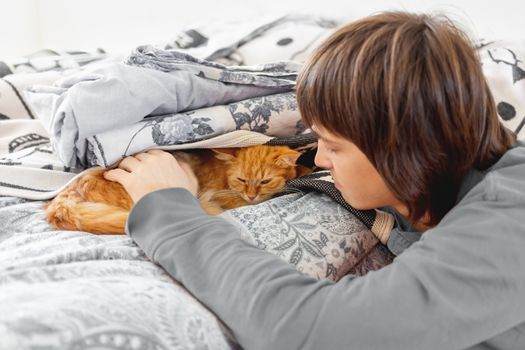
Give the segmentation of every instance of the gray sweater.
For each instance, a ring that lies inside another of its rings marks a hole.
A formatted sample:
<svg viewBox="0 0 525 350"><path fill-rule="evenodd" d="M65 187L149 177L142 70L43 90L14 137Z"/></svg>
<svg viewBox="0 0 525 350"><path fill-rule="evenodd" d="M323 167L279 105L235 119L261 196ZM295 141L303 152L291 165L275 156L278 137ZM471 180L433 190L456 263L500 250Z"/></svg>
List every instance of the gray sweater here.
<svg viewBox="0 0 525 350"><path fill-rule="evenodd" d="M198 202L188 191L179 188L165 189L148 194L134 206L128 219L126 231L155 263L159 264L224 321L245 349L291 350L296 349L386 349L390 350L429 349L445 350L464 349L525 349L525 147L520 145L508 151L487 173L471 171L465 179L456 205L437 226L429 230L394 259L392 264L362 277L346 276L336 283L307 277L278 257L252 246L239 238L238 228L219 217L209 216L201 209ZM399 227L389 240L389 247L399 249L400 245L392 241L404 236Z"/></svg>

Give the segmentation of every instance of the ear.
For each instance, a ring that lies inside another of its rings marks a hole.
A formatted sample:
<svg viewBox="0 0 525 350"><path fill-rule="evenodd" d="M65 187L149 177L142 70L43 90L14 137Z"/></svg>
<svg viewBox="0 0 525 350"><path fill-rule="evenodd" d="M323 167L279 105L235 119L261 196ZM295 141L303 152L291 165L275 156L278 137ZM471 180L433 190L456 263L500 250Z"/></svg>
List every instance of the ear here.
<svg viewBox="0 0 525 350"><path fill-rule="evenodd" d="M238 150L239 149L233 148L212 148L214 149L210 149L215 153L215 157L220 160L226 161L230 161L234 159L237 154Z"/></svg>
<svg viewBox="0 0 525 350"><path fill-rule="evenodd" d="M300 177L304 175L306 175L312 173L312 169L298 164L296 167L296 177Z"/></svg>
<svg viewBox="0 0 525 350"><path fill-rule="evenodd" d="M301 154L300 152L295 152L293 153L288 153L281 155L275 159L275 163L280 167L284 168L288 167L292 167L296 165L297 160Z"/></svg>

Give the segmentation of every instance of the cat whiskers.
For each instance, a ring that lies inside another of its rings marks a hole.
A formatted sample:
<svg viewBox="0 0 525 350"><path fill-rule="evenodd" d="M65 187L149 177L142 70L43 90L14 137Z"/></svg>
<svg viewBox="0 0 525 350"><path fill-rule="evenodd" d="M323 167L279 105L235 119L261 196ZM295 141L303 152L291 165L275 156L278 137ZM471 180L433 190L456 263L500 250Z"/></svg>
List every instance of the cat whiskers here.
<svg viewBox="0 0 525 350"><path fill-rule="evenodd" d="M303 190L298 188L292 187L288 187L290 188L285 188L278 192L274 193L275 194L283 195L299 193L299 194L303 194L307 193Z"/></svg>

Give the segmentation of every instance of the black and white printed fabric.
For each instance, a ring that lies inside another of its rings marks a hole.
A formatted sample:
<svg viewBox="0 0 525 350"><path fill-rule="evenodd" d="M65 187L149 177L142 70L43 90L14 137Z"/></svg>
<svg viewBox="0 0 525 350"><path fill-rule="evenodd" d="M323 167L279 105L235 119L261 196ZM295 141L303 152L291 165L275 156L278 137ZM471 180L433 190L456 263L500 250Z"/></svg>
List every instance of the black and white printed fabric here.
<svg viewBox="0 0 525 350"><path fill-rule="evenodd" d="M206 147L240 147L264 143L276 137L292 137L304 131L296 105L293 90L295 76L300 66L299 62L285 61L299 51L306 55L313 49L315 41L331 33L338 23L315 16L288 16L269 19L263 17L233 25L221 23L197 28L208 39L178 47L174 50L165 50L167 44L139 47L129 54L126 63L121 63L112 55L88 64L62 70L58 68L40 73L20 73L7 75L2 79L7 92L0 94L0 122L7 126L0 135L0 194L35 199L51 198L88 166L109 166L123 157L150 148L175 149ZM267 64L254 66L251 70L245 64L250 61L242 60L243 66L225 66L233 52L252 46L250 50L270 53ZM273 40L273 34L280 38L273 44L283 50L266 50ZM95 95L90 99L83 84L88 84ZM166 91L165 86L171 84L178 87L177 91ZM122 91L130 92L132 96L123 96ZM97 90L97 84L106 88Z"/></svg>
<svg viewBox="0 0 525 350"><path fill-rule="evenodd" d="M43 202L10 197L0 197L0 323L0 350L34 349L156 349L160 350L179 349L240 349L231 335L218 318L161 268L146 257L141 249L126 235L93 235L77 231L57 231L48 225L42 206Z"/></svg>
<svg viewBox="0 0 525 350"><path fill-rule="evenodd" d="M108 58L108 56L103 49L98 49L94 52L80 51L60 51L45 49L33 53L24 57L9 61L0 61L0 78L15 73L35 73L49 71L62 71L70 69L77 69L90 63Z"/></svg>
<svg viewBox="0 0 525 350"><path fill-rule="evenodd" d="M35 86L24 91L29 103L50 134L53 147L61 161L67 166L80 168L95 165L108 166L122 157L151 147L190 142L211 137L233 130L239 130L245 123L247 129L272 135L278 128L282 134L297 134L296 125L300 118L292 91L300 64L292 62L280 62L254 66L227 66L199 59L177 51L157 50L151 47L140 47L124 63L112 63L96 69L79 73L56 82L53 86ZM246 111L251 120L237 120L231 117ZM87 154L89 149L101 147L98 154ZM158 135L152 138L152 130L141 131L151 126ZM280 114L279 118L271 118L267 113ZM100 153L104 154L104 159L95 159ZM255 114L253 108L259 108L260 115ZM146 141L143 137L145 133L149 136ZM263 130L274 126L274 130ZM258 130L254 124L261 124Z"/></svg>
<svg viewBox="0 0 525 350"><path fill-rule="evenodd" d="M115 54L109 55L102 50L95 52L59 52L52 50L43 50L10 62L0 62L0 120L13 119L32 119L36 118L29 106L23 95L23 91L27 88L33 85L51 85L58 80L81 70L87 67L93 67L98 63L102 64L106 62L116 62L121 61L124 55Z"/></svg>
<svg viewBox="0 0 525 350"><path fill-rule="evenodd" d="M519 140L525 140L525 41L508 41L501 40L497 41L491 41L480 44L479 52L482 64L483 70L496 103L498 114L504 125L517 134Z"/></svg>
<svg viewBox="0 0 525 350"><path fill-rule="evenodd" d="M253 65L274 62L278 56L278 60L289 60L299 62L304 61L310 52L333 32L341 23L336 20L315 16L291 14L276 18L273 14L266 15L262 14L247 21L243 19L228 21L211 22L198 26L188 28L180 32L169 42L159 45L160 48L169 49L183 50L193 56L227 65ZM232 41L231 33L238 33L237 39Z"/></svg>
<svg viewBox="0 0 525 350"><path fill-rule="evenodd" d="M49 226L41 207L44 202L24 200L20 198L4 197L0 199L0 315L0 349L5 350L46 348L55 349L240 349L234 339L218 318L159 266L147 258L142 250L126 235L93 235L77 231L58 231ZM225 212L223 217L239 227L240 238L283 259L303 273L314 278L336 280L348 273L361 275L389 264L393 257L360 220L324 194L310 192L289 194L252 206L246 206Z"/></svg>

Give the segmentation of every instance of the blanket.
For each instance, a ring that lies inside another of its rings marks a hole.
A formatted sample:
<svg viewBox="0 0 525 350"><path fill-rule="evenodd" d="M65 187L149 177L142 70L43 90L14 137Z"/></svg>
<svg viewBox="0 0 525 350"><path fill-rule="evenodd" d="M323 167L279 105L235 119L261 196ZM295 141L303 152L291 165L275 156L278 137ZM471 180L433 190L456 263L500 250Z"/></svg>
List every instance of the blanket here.
<svg viewBox="0 0 525 350"><path fill-rule="evenodd" d="M285 61L254 66L229 66L195 57L180 51L159 49L152 46L142 46L133 51L124 63L113 62L86 68L79 72L65 76L51 85L36 85L26 88L24 101L30 106L29 111L42 122L46 132L13 133L9 144L15 139L39 138L43 141L49 138L50 146L30 149L24 148L0 157L0 195L19 196L34 199L51 199L87 167L98 166L108 167L124 157L150 148L175 149L210 147L246 146L265 143L274 137L295 135L304 131L292 91L300 63ZM28 129L21 125L15 125L21 129ZM51 170L44 175L41 170Z"/></svg>
<svg viewBox="0 0 525 350"><path fill-rule="evenodd" d="M151 47L140 48L129 57L126 64L110 64L95 70L80 73L59 81L53 86L36 86L26 90L27 99L50 134L57 154L64 164L71 167L86 167L86 153L89 140L91 146L97 143L97 137L100 133L135 125L147 117L148 121L155 116L163 116L156 122L189 119L187 113L180 116L170 116L185 111L194 111L204 107L224 105L229 103L291 90L299 65L291 62L268 64L258 67L228 67L215 63L198 59L176 51L156 50ZM110 164L121 158L123 152L118 152L111 157L108 144L106 156ZM186 135L194 132L183 128L180 135L174 135L181 143L188 142ZM198 127L211 119L195 118L188 126L196 123ZM111 145L121 145L125 143L122 137L116 139L111 135ZM214 116L213 111L204 111L204 115ZM215 124L226 124L224 117ZM172 129L170 123L161 129ZM205 132L200 136L206 136L210 132Z"/></svg>
<svg viewBox="0 0 525 350"><path fill-rule="evenodd" d="M118 73L122 81L128 78L123 89L115 89L115 79L99 74L95 80L90 72L66 78L64 85L71 84L70 88L50 86L30 89L29 98L42 124L8 120L3 123L9 126L3 148L11 152L0 157L0 195L19 196L34 199L52 198L87 167L99 165L107 167L126 156L151 148L174 149L209 147L239 147L265 143L273 137L298 134L303 131L293 94L272 94L279 90L290 89L290 79L287 86L274 88L269 84L280 79L263 77L270 82L263 87L224 83L182 71L175 75L150 69L113 64L100 69ZM231 102L235 100L240 102L198 109L202 106ZM39 142L42 147L33 147L35 142ZM188 109L193 109L183 113L176 113ZM45 146L45 141L50 141L50 145ZM170 92L166 87L174 87ZM42 170L52 170L46 173Z"/></svg>
<svg viewBox="0 0 525 350"><path fill-rule="evenodd" d="M160 267L149 261L142 251L129 237L121 235L98 236L76 231L55 231L47 223L41 206L44 202L4 196L0 201L0 319L0 349L31 349L36 348L63 349L103 348L114 349L186 349L191 348L238 349L235 339L221 321ZM269 200L258 205L238 208L224 213L223 217L239 227L239 238L279 256L309 276L337 280L349 272L361 275L390 263L393 256L377 240L362 222L326 195L318 192L296 192Z"/></svg>

